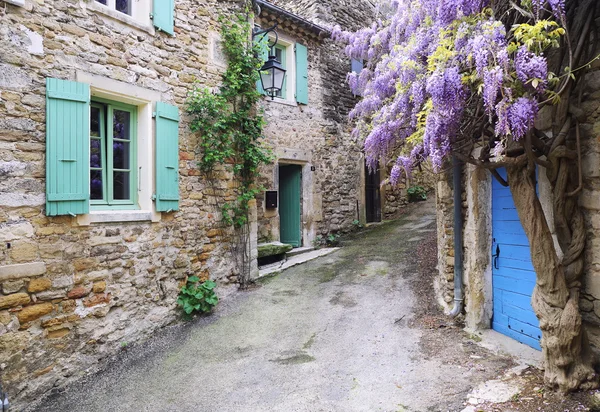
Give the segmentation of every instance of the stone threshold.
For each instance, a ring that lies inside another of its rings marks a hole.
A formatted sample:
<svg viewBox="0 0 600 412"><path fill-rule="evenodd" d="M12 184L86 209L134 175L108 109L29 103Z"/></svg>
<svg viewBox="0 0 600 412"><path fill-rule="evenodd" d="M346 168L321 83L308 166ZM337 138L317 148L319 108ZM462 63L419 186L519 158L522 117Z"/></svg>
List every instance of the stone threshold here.
<svg viewBox="0 0 600 412"><path fill-rule="evenodd" d="M301 253L290 257L285 261L263 266L259 268L259 274L258 278L260 278L278 273L289 268L329 254L339 250L339 248L324 248L322 249L312 250L305 253ZM303 247L298 249L304 249Z"/></svg>

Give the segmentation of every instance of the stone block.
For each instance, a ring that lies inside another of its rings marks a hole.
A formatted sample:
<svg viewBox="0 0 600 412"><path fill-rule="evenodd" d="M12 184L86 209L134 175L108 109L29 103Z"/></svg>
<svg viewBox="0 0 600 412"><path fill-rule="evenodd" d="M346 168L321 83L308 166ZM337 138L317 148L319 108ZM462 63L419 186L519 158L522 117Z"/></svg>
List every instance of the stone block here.
<svg viewBox="0 0 600 412"><path fill-rule="evenodd" d="M91 287L79 286L77 287L72 289L67 293L67 297L70 299L78 299L82 298L86 296L91 292Z"/></svg>
<svg viewBox="0 0 600 412"><path fill-rule="evenodd" d="M31 262L33 263L16 264L12 265L0 266L0 281L13 280L28 277L32 277L44 274L46 271L46 265L42 262Z"/></svg>
<svg viewBox="0 0 600 412"><path fill-rule="evenodd" d="M42 292L36 293L35 297L39 300L44 301L58 299L62 299L66 298L66 290L64 289L57 289L55 290L50 290Z"/></svg>
<svg viewBox="0 0 600 412"><path fill-rule="evenodd" d="M17 280L13 281L8 281L3 283L2 285L2 289L3 293L7 295L10 294L18 292L24 285L24 282L21 280Z"/></svg>
<svg viewBox="0 0 600 412"><path fill-rule="evenodd" d="M36 243L28 242L15 242L9 250L8 254L13 261L18 262L30 262L37 259L38 255L38 247Z"/></svg>
<svg viewBox="0 0 600 412"><path fill-rule="evenodd" d="M26 293L18 293L5 296L0 296L0 309L10 308L18 306L28 304L30 301L30 296Z"/></svg>
<svg viewBox="0 0 600 412"><path fill-rule="evenodd" d="M98 294L84 299L83 303L85 307L91 307L96 306L102 304L106 304L110 302L110 294Z"/></svg>
<svg viewBox="0 0 600 412"><path fill-rule="evenodd" d="M104 281L93 283L92 292L97 293L101 293L105 291L106 289L106 282Z"/></svg>
<svg viewBox="0 0 600 412"><path fill-rule="evenodd" d="M52 312L54 308L51 303L42 303L40 304L32 305L24 308L19 312L17 313L17 317L22 325L29 322L33 321L43 316Z"/></svg>
<svg viewBox="0 0 600 412"><path fill-rule="evenodd" d="M28 238L32 237L34 234L34 229L30 222L9 222L7 223L0 224L0 243L8 242L13 241L17 239Z"/></svg>
<svg viewBox="0 0 600 412"><path fill-rule="evenodd" d="M62 328L60 329L48 331L48 334L45 336L49 339L58 339L63 337L69 334L71 329L67 328Z"/></svg>
<svg viewBox="0 0 600 412"><path fill-rule="evenodd" d="M6 310L2 310L4 311L0 311L0 324L5 325L6 325L11 321L12 317L10 313Z"/></svg>
<svg viewBox="0 0 600 412"><path fill-rule="evenodd" d="M41 292L49 289L52 285L52 283L50 279L46 278L37 278L30 281L28 287L28 292L33 293Z"/></svg>
<svg viewBox="0 0 600 412"><path fill-rule="evenodd" d="M269 256L281 255L286 253L292 250L294 248L290 245L277 242L270 242L272 243L258 244L258 258L261 258Z"/></svg>

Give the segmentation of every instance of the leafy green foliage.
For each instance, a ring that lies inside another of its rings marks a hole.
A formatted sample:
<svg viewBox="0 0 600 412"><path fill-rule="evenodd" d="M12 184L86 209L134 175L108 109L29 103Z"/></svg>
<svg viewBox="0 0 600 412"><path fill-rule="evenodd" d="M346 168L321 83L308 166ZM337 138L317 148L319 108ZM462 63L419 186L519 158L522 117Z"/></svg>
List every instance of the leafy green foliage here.
<svg viewBox="0 0 600 412"><path fill-rule="evenodd" d="M237 182L235 201L224 204L221 208L223 222L240 229L248 223L249 202L261 191L255 186L260 167L271 162L271 152L261 142L264 120L255 107L261 97L255 86L259 77L258 70L263 63L258 57L263 46L249 41L250 25L245 15L239 15L233 19L220 18L222 26L223 51L228 60L228 67L222 76L222 85L217 93L213 93L208 89L197 85L188 96L187 111L192 117L191 130L200 134L202 155L199 166L202 171L209 174L219 168L223 168L232 172Z"/></svg>
<svg viewBox="0 0 600 412"><path fill-rule="evenodd" d="M427 198L427 193L425 188L421 186L417 185L416 186L412 186L407 189L408 200L412 202L424 200L428 199Z"/></svg>
<svg viewBox="0 0 600 412"><path fill-rule="evenodd" d="M216 306L218 302L218 298L215 293L214 290L216 283L210 280L200 283L200 279L194 275L188 278L185 286L181 290L177 302L188 316L195 312L203 313L210 312L214 306Z"/></svg>

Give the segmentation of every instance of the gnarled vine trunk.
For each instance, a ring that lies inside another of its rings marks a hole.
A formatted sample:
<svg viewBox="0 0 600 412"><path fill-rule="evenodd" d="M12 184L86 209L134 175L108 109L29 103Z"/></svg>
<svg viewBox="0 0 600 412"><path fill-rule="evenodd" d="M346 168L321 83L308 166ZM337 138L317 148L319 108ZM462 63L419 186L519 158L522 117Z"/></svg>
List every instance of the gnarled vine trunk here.
<svg viewBox="0 0 600 412"><path fill-rule="evenodd" d="M531 256L537 279L532 298L532 306L539 320L542 333L541 343L545 367L545 381L550 387L566 392L582 389L598 388L598 377L594 370L594 360L579 309L579 301L583 268L583 249L585 245L585 232L583 216L577 204L577 197L567 196L568 190L573 190L572 176L577 176L577 172L572 173L572 153L564 145L554 150L550 158L552 166L547 170L549 179L553 189L553 198L556 232L562 253L557 252L549 226L536 191L535 165L529 161L523 161L507 167L508 181L519 217L530 244Z"/></svg>

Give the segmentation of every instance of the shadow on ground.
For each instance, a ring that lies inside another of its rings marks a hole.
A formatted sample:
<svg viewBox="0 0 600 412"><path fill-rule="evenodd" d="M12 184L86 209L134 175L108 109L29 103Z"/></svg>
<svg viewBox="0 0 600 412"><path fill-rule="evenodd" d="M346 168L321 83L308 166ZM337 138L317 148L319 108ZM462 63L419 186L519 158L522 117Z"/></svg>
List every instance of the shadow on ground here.
<svg viewBox="0 0 600 412"><path fill-rule="evenodd" d="M513 363L511 359L492 354L478 345L456 325L442 315L433 298L432 282L437 258L434 203L420 203L402 218L367 229L346 239L341 250L261 281L261 286L248 292L241 292L224 302L213 315L199 318L182 327L169 329L145 344L127 350L103 372L88 378L45 401L37 411L267 411L461 411L468 394L479 383L495 377Z"/></svg>

